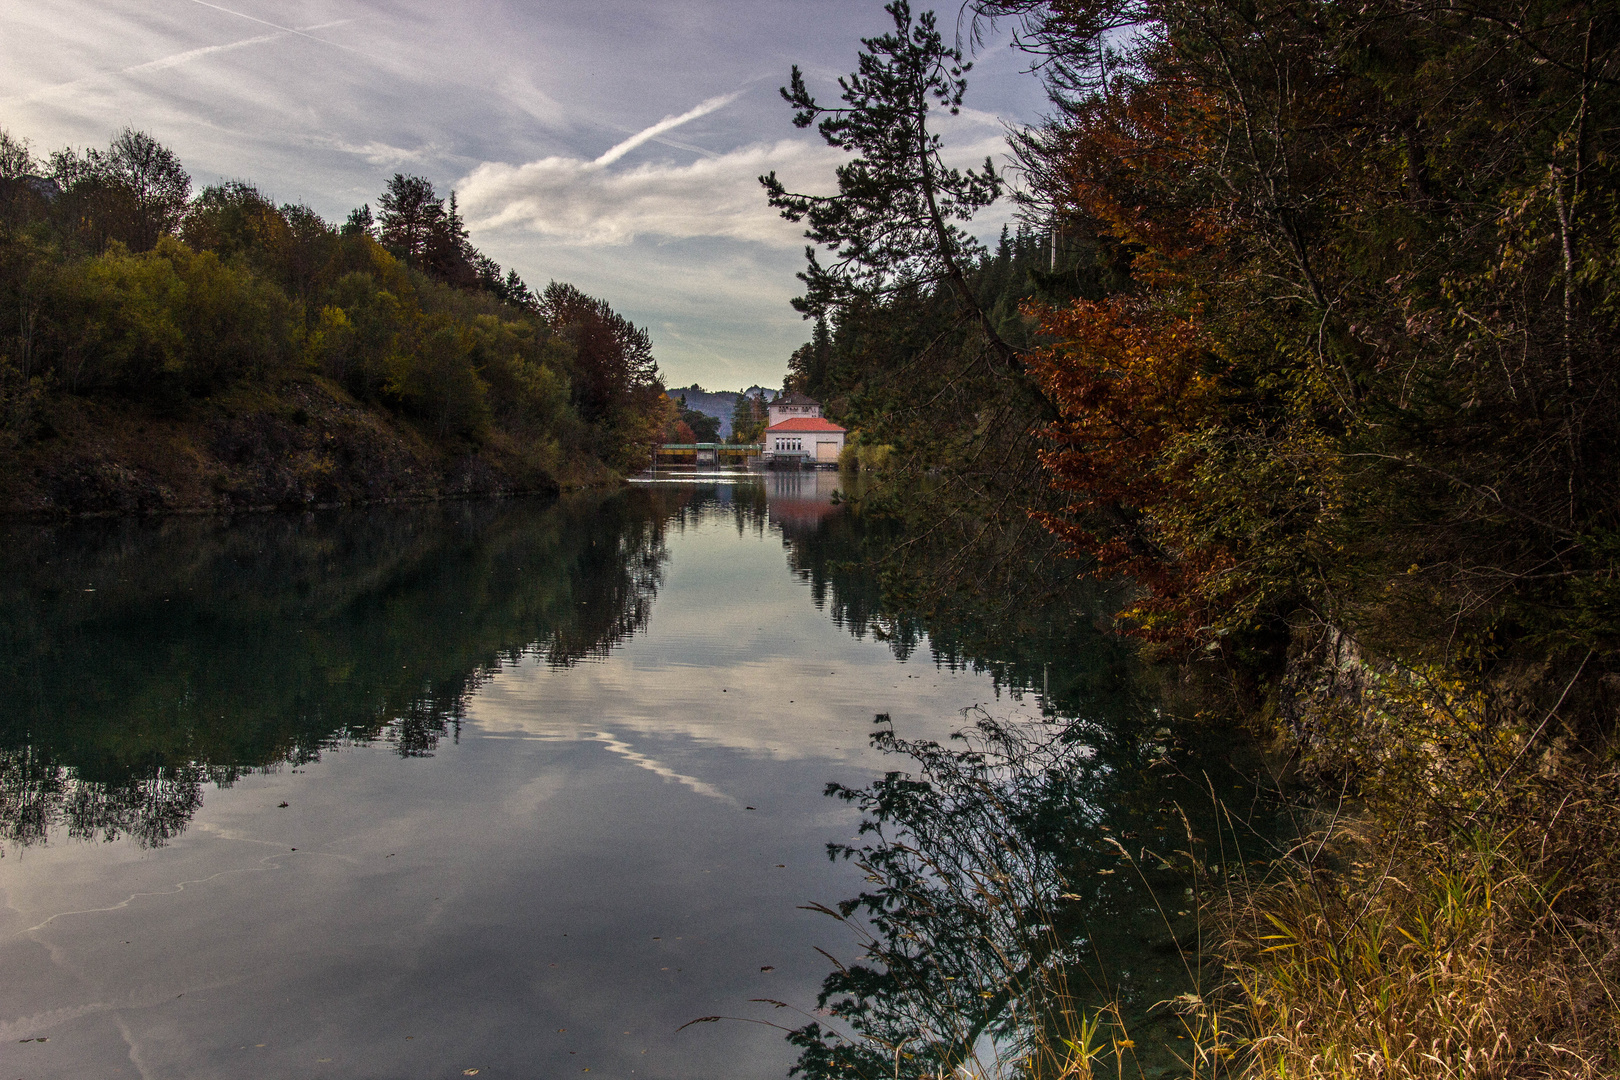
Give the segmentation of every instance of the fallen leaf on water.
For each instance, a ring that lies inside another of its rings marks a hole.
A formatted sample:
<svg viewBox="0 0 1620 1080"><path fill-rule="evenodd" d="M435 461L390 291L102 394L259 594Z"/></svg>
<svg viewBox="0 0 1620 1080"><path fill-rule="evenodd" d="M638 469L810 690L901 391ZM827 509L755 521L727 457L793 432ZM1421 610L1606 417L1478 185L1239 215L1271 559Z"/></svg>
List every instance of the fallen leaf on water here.
<svg viewBox="0 0 1620 1080"><path fill-rule="evenodd" d="M285 808L289 806L289 802L283 801L278 804L278 808Z"/></svg>
<svg viewBox="0 0 1620 1080"><path fill-rule="evenodd" d="M476 1068L471 1068L463 1070L463 1074L468 1076L477 1075L480 1070Z"/></svg>
<svg viewBox="0 0 1620 1080"><path fill-rule="evenodd" d="M761 966L760 971L763 972L770 972L775 970L773 965Z"/></svg>

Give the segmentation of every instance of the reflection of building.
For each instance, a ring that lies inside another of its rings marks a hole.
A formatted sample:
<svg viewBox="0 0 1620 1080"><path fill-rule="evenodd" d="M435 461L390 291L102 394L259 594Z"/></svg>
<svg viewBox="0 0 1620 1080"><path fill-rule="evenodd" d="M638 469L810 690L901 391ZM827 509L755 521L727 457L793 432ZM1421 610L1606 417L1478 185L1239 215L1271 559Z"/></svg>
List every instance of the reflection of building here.
<svg viewBox="0 0 1620 1080"><path fill-rule="evenodd" d="M820 404L796 391L777 396L768 407L768 426L764 432L762 457L767 464L779 464L836 466L845 438L846 430L822 417Z"/></svg>
<svg viewBox="0 0 1620 1080"><path fill-rule="evenodd" d="M782 529L785 536L790 537L814 530L823 520L841 509L831 499L840 486L838 474L820 471L770 472L765 478L768 513L771 524Z"/></svg>

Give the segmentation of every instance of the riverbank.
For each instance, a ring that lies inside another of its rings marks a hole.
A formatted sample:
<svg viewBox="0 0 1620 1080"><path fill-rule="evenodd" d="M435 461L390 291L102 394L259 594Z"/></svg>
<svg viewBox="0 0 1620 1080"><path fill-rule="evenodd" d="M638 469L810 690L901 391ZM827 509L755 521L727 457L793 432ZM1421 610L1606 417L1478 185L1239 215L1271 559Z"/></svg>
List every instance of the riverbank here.
<svg viewBox="0 0 1620 1080"><path fill-rule="evenodd" d="M1620 1062L1620 755L1611 730L1613 678L1582 682L1584 662L1500 670L1487 679L1364 655L1342 634L1324 631L1299 653L1277 702L1292 767L1302 772L1318 799L1296 845L1257 876L1207 890L1228 981L1209 1001L1196 1003L1203 1070L1248 1077L1593 1077L1613 1075Z"/></svg>
<svg viewBox="0 0 1620 1080"><path fill-rule="evenodd" d="M1199 928L1179 945L1197 988L1156 1008L1179 1019L1169 1038L1148 1040L1118 1005L1072 1009L1086 1038L1061 1025L1038 1043L1038 1074L1081 1077L1135 1075L1147 1056L1167 1049L1179 1064L1165 1075L1253 1080L1592 1078L1614 1076L1620 1063L1620 746L1613 737L1614 679L1583 680L1587 664L1523 666L1476 678L1442 666L1410 666L1363 649L1342 630L1299 630L1287 672L1263 704L1246 708L1222 692L1218 664L1166 662L1156 670L1173 689L1164 706L1175 715L1240 715L1269 749L1268 766L1291 825L1282 844L1262 843L1251 808L1210 790L1204 806L1186 806L1180 866L1195 893Z"/></svg>
<svg viewBox="0 0 1620 1080"><path fill-rule="evenodd" d="M617 478L600 462L567 456L552 439L526 438L523 430L494 429L477 444L458 438L434 439L409 421L381 407L360 402L331 381L313 373L289 373L279 378L238 386L209 398L158 404L123 398L51 394L37 402L31 431L6 452L7 467L0 471L0 513L58 517L169 513L207 513L545 493L610 484Z"/></svg>

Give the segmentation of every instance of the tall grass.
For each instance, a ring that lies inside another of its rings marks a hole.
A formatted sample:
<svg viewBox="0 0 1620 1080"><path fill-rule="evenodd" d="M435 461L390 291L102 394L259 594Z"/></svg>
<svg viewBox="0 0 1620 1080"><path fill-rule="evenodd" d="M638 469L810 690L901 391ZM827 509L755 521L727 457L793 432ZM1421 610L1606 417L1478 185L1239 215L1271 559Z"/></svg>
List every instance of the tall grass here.
<svg viewBox="0 0 1620 1080"><path fill-rule="evenodd" d="M1620 1075L1620 774L1610 754L1576 751L1540 740L1569 691L1549 709L1529 710L1510 683L1480 686L1432 671L1365 670L1354 692L1323 697L1309 716L1319 739L1317 761L1334 760L1361 784L1362 797L1274 865L1272 879L1228 889L1217 904L1229 979L1219 1006L1227 1016L1227 1044L1248 1078L1493 1080Z"/></svg>
<svg viewBox="0 0 1620 1080"><path fill-rule="evenodd" d="M841 850L856 860L872 889L858 901L820 910L847 924L860 941L861 961L834 973L810 1024L793 1031L804 1076L1188 1080L1593 1080L1620 1075L1620 754L1572 750L1573 740L1545 738L1569 692L1531 709L1512 684L1474 685L1450 673L1361 666L1351 687L1312 696L1303 714L1310 756L1293 769L1317 774L1301 791L1336 792L1318 804L1306 799L1292 841L1258 859L1254 827L1210 792L1221 827L1201 837L1183 814L1184 850L1128 849L1116 840L1117 869L1102 866L1084 828L1059 828L1056 847L1020 830L1036 810L1071 815L1093 804L1057 796L1089 763L1057 741L983 721L968 754L890 741L923 762L922 780L897 775L849 797L875 818L880 843ZM1085 924L1100 895L1079 882L1116 874L1136 874L1170 936L1183 943L1187 991L1143 1014L1099 980ZM1192 883L1198 934L1190 938L1184 911L1166 910L1162 874L1172 868Z"/></svg>

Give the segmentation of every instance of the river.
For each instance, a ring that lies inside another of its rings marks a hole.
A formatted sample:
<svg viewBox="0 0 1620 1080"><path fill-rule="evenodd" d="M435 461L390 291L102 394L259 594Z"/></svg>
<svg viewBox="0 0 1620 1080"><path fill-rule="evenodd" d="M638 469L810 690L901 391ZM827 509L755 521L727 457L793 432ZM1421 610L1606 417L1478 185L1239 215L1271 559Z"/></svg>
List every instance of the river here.
<svg viewBox="0 0 1620 1080"><path fill-rule="evenodd" d="M984 640L886 608L860 556L863 526L834 495L836 474L804 473L649 484L556 502L456 503L311 514L6 526L0 558L0 1076L45 1077L782 1077L801 1055L782 1029L837 1022L816 1004L832 955L848 961L861 951L853 928L816 910L872 887L871 858L829 859L827 844L863 845L861 801L826 797L829 782L853 791L919 763L872 736L942 741L974 719L992 718L1020 731L1061 733L1088 841L1065 835L1062 851L1087 850L1083 896L1088 947L1109 993L1159 1000L1186 969L1173 944L1189 931L1180 880L1116 868L1110 837L1167 831L1167 805L1210 779L1155 774L1176 738L1130 681L1127 651L1073 611L1079 639ZM943 953L925 961L947 988L958 984Z"/></svg>

